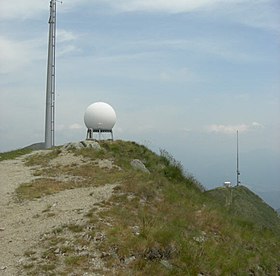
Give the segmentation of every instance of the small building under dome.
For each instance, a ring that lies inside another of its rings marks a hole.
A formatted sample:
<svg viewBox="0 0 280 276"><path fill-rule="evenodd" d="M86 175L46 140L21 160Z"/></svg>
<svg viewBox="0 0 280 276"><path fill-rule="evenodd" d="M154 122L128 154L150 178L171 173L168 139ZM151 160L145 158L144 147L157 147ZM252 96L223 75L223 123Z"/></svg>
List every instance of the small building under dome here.
<svg viewBox="0 0 280 276"><path fill-rule="evenodd" d="M113 128L116 122L116 114L113 108L113 107L106 103L102 102L97 102L88 106L85 112L84 117L84 122L87 128L87 134L86 139L89 140L93 140L94 138L94 133L98 134L98 139L101 140L101 134L104 133L109 133L111 134L111 138L113 141Z"/></svg>

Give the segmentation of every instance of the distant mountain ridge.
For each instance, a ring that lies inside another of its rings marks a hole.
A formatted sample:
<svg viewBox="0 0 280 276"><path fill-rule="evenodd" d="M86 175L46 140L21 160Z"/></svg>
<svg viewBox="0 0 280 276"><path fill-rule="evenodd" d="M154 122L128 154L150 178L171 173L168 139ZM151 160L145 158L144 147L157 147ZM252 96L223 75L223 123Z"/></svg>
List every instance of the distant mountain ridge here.
<svg viewBox="0 0 280 276"><path fill-rule="evenodd" d="M276 212L273 208L263 201L260 197L244 186L236 186L234 187L221 187L208 191L207 190L207 194L214 198L218 203L226 207L229 213L243 220L251 223L259 228L264 229L269 229L279 234L280 232L280 219L277 213L279 213L280 209Z"/></svg>

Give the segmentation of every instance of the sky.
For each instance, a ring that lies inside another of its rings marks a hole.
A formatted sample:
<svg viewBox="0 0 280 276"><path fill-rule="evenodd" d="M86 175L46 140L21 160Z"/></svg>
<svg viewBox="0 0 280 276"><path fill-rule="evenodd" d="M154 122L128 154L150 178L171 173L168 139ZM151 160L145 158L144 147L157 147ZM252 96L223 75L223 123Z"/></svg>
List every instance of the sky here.
<svg viewBox="0 0 280 276"><path fill-rule="evenodd" d="M156 152L163 148L181 162L187 172L197 178L207 190L222 185L225 180L236 184L236 131L239 130L239 138L241 182L260 195L275 208L280 208L280 46L280 0L74 0L66 0L57 4L56 88L56 128L55 137L57 145L85 139L86 131L83 121L84 111L92 102L103 101L112 105L117 114L117 122L113 130L115 139L132 140L145 145ZM0 152L7 151L44 140L45 95L48 36L49 0L19 0L7 1L1 0L0 25Z"/></svg>

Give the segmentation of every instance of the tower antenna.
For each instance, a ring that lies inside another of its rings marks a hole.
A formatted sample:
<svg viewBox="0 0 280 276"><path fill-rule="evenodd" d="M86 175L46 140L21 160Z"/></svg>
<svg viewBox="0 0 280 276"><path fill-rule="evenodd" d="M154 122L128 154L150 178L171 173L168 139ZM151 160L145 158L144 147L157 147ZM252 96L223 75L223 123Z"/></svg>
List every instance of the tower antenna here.
<svg viewBox="0 0 280 276"><path fill-rule="evenodd" d="M240 182L239 175L240 177L239 162L239 141L238 137L239 139L238 134L239 134L237 129L237 171L236 169L237 175L237 186L239 186Z"/></svg>
<svg viewBox="0 0 280 276"><path fill-rule="evenodd" d="M55 144L55 118L54 120L55 114L55 62L56 26L56 0L50 0L50 6L49 29L48 54L47 71L46 97L46 103L45 126L45 148L52 148Z"/></svg>

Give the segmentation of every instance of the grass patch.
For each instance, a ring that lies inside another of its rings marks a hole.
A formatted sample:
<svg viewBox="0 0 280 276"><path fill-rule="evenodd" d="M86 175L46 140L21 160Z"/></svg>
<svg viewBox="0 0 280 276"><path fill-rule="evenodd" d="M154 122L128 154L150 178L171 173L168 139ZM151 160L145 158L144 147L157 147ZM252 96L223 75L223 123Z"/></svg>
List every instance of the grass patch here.
<svg viewBox="0 0 280 276"><path fill-rule="evenodd" d="M23 265L23 268L26 269L30 269L34 267L34 264L32 263L27 263Z"/></svg>
<svg viewBox="0 0 280 276"><path fill-rule="evenodd" d="M7 152L0 153L0 161L7 160L9 160L14 159L18 157L32 152L32 150L30 149L17 149L19 150L15 150Z"/></svg>
<svg viewBox="0 0 280 276"><path fill-rule="evenodd" d="M140 270L142 274L151 275L158 273L162 275L184 275L211 274L224 275L236 273L239 275L248 274L250 270L257 272L259 266L265 267L266 273L275 273L279 262L272 256L280 256L273 248L272 244L280 244L274 239L268 239L266 247L263 242L261 247L270 248L271 252L261 253L258 249L259 240L263 240L263 233L254 230L246 224L233 222L223 210L217 209L205 195L198 192L196 188L190 189L185 181L173 183L161 180L162 185L158 186L159 176L157 178L142 182L140 186L146 185L152 190L154 195L151 200L147 200L141 205L142 192L137 192L134 200L129 200L124 195L113 197L114 205L108 210L100 213L101 217L114 218L114 226L105 232L108 239L101 244L101 250L108 251L116 244L119 257L124 259L131 255L137 256L136 261L128 265L131 273ZM110 256L106 258L107 265L118 266L119 260ZM161 261L167 259L172 268L164 268ZM132 192L132 187L129 183L127 187L122 188ZM133 226L137 226L139 234L133 233ZM139 183L134 181L135 186ZM135 187L135 192L139 187Z"/></svg>
<svg viewBox="0 0 280 276"><path fill-rule="evenodd" d="M32 255L36 254L36 251L32 250L28 250L24 252L24 256L29 257L34 256Z"/></svg>
<svg viewBox="0 0 280 276"><path fill-rule="evenodd" d="M83 266L88 263L88 258L85 256L70 256L65 259L65 264L68 266L72 267Z"/></svg>
<svg viewBox="0 0 280 276"><path fill-rule="evenodd" d="M38 165L43 167L48 165L50 161L51 160L57 157L61 152L61 151L60 147L57 147L50 151L45 151L48 153L36 153L26 158L26 160L25 164L28 166L34 166Z"/></svg>
<svg viewBox="0 0 280 276"><path fill-rule="evenodd" d="M43 178L32 181L31 183L21 184L15 191L16 196L17 200L21 201L24 200L32 200L40 198L47 195L51 195L67 189L77 188L77 184L73 182L62 182L51 179Z"/></svg>
<svg viewBox="0 0 280 276"><path fill-rule="evenodd" d="M71 231L75 233L78 233L83 231L84 226L78 224L74 224L72 223L68 225L67 224L67 228Z"/></svg>
<svg viewBox="0 0 280 276"><path fill-rule="evenodd" d="M40 265L41 270L47 272L54 270L56 267L56 265L54 264L44 264Z"/></svg>

